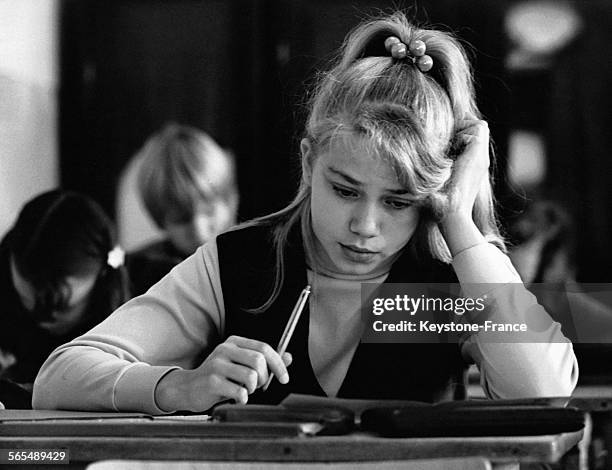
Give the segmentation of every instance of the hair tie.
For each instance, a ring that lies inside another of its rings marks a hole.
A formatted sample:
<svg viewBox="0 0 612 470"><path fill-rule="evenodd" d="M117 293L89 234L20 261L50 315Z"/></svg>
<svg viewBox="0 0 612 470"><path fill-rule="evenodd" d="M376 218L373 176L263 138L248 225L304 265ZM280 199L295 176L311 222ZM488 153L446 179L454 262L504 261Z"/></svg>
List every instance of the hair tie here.
<svg viewBox="0 0 612 470"><path fill-rule="evenodd" d="M124 264L125 257L125 253L123 249L117 245L112 250L108 252L107 259L107 264L114 269L117 269Z"/></svg>
<svg viewBox="0 0 612 470"><path fill-rule="evenodd" d="M426 44L421 40L411 40L407 47L397 36L389 36L384 42L385 49L389 52L394 59L402 60L408 58L416 65L421 72L428 72L433 66L433 60L431 56L425 54L426 50Z"/></svg>

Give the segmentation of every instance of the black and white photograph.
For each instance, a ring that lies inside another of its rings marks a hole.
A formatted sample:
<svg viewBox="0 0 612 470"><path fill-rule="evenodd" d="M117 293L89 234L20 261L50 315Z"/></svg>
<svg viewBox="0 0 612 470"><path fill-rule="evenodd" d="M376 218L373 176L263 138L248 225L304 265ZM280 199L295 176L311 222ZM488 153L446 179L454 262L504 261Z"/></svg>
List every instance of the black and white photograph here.
<svg viewBox="0 0 612 470"><path fill-rule="evenodd" d="M612 183L612 1L601 0L0 0L0 468L63 468L97 470L506 470L612 470Z"/></svg>

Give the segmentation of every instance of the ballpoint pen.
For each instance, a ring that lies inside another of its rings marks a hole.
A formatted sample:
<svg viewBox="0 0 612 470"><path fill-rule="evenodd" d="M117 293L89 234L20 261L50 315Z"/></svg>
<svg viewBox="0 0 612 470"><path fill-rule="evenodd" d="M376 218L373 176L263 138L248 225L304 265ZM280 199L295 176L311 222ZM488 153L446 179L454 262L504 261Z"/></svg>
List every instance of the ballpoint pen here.
<svg viewBox="0 0 612 470"><path fill-rule="evenodd" d="M277 348L277 353L282 356L285 351L290 341L305 305L311 291L311 286L307 285L300 294L282 335ZM274 374L271 372L266 383L263 387L263 391L267 390L273 378Z"/></svg>

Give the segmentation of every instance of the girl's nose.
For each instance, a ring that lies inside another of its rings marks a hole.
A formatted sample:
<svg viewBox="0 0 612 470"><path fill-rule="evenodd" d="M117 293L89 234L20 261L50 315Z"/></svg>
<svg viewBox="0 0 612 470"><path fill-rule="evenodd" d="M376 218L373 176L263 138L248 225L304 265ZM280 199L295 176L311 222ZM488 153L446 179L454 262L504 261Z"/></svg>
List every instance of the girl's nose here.
<svg viewBox="0 0 612 470"><path fill-rule="evenodd" d="M363 204L356 207L349 224L349 228L351 232L361 237L370 238L379 235L380 231L380 226L378 210L374 204Z"/></svg>

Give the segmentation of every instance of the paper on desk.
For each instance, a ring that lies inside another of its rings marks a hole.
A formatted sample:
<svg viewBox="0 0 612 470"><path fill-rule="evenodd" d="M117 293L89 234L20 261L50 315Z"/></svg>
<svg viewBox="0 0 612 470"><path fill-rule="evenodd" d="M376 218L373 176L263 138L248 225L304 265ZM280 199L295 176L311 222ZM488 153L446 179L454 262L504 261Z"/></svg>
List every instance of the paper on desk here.
<svg viewBox="0 0 612 470"><path fill-rule="evenodd" d="M203 414L196 414L194 415L168 415L154 416L151 418L155 421L180 421L195 422L208 421L212 420L211 415Z"/></svg>
<svg viewBox="0 0 612 470"><path fill-rule="evenodd" d="M101 412L89 412L58 410L0 410L0 422L23 421L74 420L114 420L137 419L173 421L205 421L210 420L210 415L187 415L189 416L176 415L154 416L142 413Z"/></svg>
<svg viewBox="0 0 612 470"><path fill-rule="evenodd" d="M1 410L0 415L0 437L52 436L57 437L74 437L78 436L91 437L180 437L217 438L252 438L253 436L269 438L306 436L316 435L323 427L321 423L307 422L293 423L239 422L225 423L212 420L209 415L171 415L155 417L140 413L111 413L23 410Z"/></svg>

